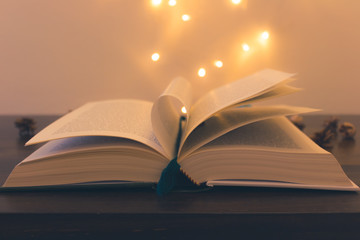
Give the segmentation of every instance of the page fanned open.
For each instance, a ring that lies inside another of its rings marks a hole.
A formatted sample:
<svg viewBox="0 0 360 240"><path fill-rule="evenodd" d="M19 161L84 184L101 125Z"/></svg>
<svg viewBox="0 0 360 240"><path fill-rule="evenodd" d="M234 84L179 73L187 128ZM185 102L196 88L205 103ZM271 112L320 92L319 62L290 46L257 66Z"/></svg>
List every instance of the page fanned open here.
<svg viewBox="0 0 360 240"><path fill-rule="evenodd" d="M256 73L211 91L205 95L192 105L190 112L190 116L188 120L186 129L183 135L181 145L182 145L191 132L201 123L217 112L223 109L247 100L261 93L266 93L266 90L270 91L272 88L295 75L295 74L286 73L270 69L266 69Z"/></svg>

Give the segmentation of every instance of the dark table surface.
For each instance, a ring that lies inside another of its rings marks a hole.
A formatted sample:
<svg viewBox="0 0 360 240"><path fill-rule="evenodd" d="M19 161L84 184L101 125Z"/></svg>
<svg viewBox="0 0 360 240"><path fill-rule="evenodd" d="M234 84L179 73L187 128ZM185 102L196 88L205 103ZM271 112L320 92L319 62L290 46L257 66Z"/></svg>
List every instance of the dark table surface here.
<svg viewBox="0 0 360 240"><path fill-rule="evenodd" d="M185 188L160 198L151 187L127 188L103 188L0 192L0 239L14 238L43 239L63 239L120 238L181 239L185 237L196 238L236 238L313 239L360 239L358 228L360 224L360 194L352 192L239 187L224 187L201 191ZM14 166L40 146L23 147L24 141L18 138L18 131L14 126L14 120L20 116L0 116L0 184L4 183ZM339 135L335 140L331 151L342 165L345 172L356 184L360 185L360 137L358 133L354 141L345 141ZM305 116L305 132L309 134L322 128L323 121L330 116ZM58 116L31 116L37 121L39 130L56 119ZM360 128L360 116L339 116L340 122L347 121Z"/></svg>

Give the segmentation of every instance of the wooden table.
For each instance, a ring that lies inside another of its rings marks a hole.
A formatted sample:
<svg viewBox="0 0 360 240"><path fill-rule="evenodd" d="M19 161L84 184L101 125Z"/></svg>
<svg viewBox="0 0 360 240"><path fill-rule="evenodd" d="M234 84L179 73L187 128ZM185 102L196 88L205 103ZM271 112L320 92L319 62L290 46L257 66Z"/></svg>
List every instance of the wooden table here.
<svg viewBox="0 0 360 240"><path fill-rule="evenodd" d="M204 191L192 192L188 190L172 193L164 197L158 197L152 188L119 189L110 187L103 189L70 189L43 191L0 192L0 239L18 238L37 239L69 239L110 238L182 239L186 237L204 239L234 238L239 239L271 238L280 239L360 239L360 194L348 192L257 188L217 188ZM0 183L2 184L15 165L39 146L23 147L23 141L19 140L17 130L14 126L14 121L18 116L1 116L0 121ZM339 136L332 151L342 165L346 173L355 183L360 184L360 134L358 134L355 141L342 141ZM312 132L321 128L322 122L329 116L309 116L305 118L306 132ZM57 118L56 116L33 116L40 129ZM343 121L350 121L360 128L360 116L338 116Z"/></svg>

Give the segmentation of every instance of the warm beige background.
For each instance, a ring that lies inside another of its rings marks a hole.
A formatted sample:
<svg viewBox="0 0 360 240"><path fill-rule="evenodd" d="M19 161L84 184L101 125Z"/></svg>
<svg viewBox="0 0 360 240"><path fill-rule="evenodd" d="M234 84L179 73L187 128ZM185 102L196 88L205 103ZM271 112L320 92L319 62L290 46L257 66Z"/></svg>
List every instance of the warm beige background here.
<svg viewBox="0 0 360 240"><path fill-rule="evenodd" d="M298 73L296 85L305 88L304 92L282 98L285 103L323 108L326 113L347 113L360 114L360 13L360 1L356 0L249 0L236 7L229 0L178 0L177 7L169 7L166 0L159 8L153 8L148 0L0 0L0 114L41 114L64 113L88 101L113 98L139 98L153 100L174 76L182 75L192 81L196 97L211 89L266 67ZM270 36L267 45L263 46L257 42L257 36L263 30L269 30ZM206 78L197 77L196 72L201 65L209 70ZM211 62L216 58L221 58L224 63L223 69L216 69ZM241 49L242 42L248 42L252 47L252 51L244 55ZM161 54L160 62L154 63L149 59L154 50ZM182 22L180 16L186 12L193 18L188 22Z"/></svg>

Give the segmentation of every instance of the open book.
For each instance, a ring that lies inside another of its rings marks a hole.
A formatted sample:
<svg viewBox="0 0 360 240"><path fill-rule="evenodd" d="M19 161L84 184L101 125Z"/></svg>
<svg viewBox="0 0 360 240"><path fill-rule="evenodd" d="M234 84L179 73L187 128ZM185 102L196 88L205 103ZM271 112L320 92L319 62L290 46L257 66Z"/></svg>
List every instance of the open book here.
<svg viewBox="0 0 360 240"><path fill-rule="evenodd" d="M193 104L191 102L191 85L183 78L174 79L160 97L153 103L147 101L126 99L95 102L89 103L65 115L44 129L30 140L26 145L48 142L17 165L8 178L3 187L21 187L113 182L138 182L157 183L170 162L174 162L194 183L212 186L220 185L241 186L263 186L357 191L359 188L346 175L337 161L332 155L316 145L305 135L288 121L285 116L315 111L314 109L282 105L272 106L253 106L254 102L296 92L297 88L289 86L294 74L266 69L211 91Z"/></svg>

